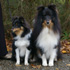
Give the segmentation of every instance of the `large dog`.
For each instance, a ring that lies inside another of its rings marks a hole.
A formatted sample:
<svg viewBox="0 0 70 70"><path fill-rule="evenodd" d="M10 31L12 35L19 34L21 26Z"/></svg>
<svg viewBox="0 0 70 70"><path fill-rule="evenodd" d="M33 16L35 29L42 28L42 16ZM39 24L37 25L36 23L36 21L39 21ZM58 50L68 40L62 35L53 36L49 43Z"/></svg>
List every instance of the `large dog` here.
<svg viewBox="0 0 70 70"><path fill-rule="evenodd" d="M20 63L20 57L25 57L24 60L24 64L27 65L29 64L28 61L29 56L30 52L28 49L30 45L30 39L32 31L29 26L28 24L23 17L15 17L14 19L13 17L12 30L13 39L12 50L12 60L16 59L16 65L19 65Z"/></svg>
<svg viewBox="0 0 70 70"><path fill-rule="evenodd" d="M32 33L31 40L33 49L32 47L33 51L33 53L42 59L42 65L45 66L49 65L50 66L54 66L54 61L57 61L58 58L61 58L60 47L61 47L60 43L60 39L61 29L58 16L56 6L52 4L50 5L48 5L48 7L41 6L37 8L38 12L36 17L34 25L34 29ZM47 65L47 61L49 58L49 62Z"/></svg>

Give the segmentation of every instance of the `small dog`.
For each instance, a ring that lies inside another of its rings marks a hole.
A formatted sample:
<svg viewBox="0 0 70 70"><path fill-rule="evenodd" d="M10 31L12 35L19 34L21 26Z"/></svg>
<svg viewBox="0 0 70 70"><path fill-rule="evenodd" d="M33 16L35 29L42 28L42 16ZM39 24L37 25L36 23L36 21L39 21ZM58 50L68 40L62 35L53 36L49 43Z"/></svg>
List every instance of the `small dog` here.
<svg viewBox="0 0 70 70"><path fill-rule="evenodd" d="M12 60L16 59L16 65L19 65L20 63L20 57L25 57L24 60L24 64L27 65L29 64L28 61L29 56L30 52L28 49L30 44L30 39L32 31L29 26L28 24L23 17L15 17L14 19L13 17L12 30L13 39L12 50Z"/></svg>
<svg viewBox="0 0 70 70"><path fill-rule="evenodd" d="M36 17L34 25L34 29L32 33L31 40L33 48L33 52L36 56L38 53L38 58L39 56L42 60L42 65L45 66L49 65L50 66L54 66L54 61L57 61L57 59L61 58L60 47L61 47L60 43L60 39L61 29L58 16L57 14L57 10L55 5L51 4L52 5L48 5L48 7L41 6L37 8L38 12ZM49 62L47 65L47 61L49 58Z"/></svg>

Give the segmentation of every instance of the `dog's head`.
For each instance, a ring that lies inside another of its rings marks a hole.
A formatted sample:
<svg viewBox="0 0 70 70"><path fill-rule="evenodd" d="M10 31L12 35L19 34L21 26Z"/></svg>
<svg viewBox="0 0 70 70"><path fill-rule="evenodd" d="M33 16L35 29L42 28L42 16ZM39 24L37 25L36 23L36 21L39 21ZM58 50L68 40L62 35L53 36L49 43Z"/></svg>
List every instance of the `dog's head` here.
<svg viewBox="0 0 70 70"><path fill-rule="evenodd" d="M42 30L42 29L46 27L48 31L52 30L54 32L56 32L54 33L60 32L60 26L59 22L58 15L56 7L57 6L52 4L50 5L46 6L48 7L40 6L38 7L37 10L38 11L35 19L34 29L32 35L33 37L34 35L34 39L36 39Z"/></svg>
<svg viewBox="0 0 70 70"><path fill-rule="evenodd" d="M22 17L14 17L13 19L12 28L12 32L16 34L16 35L20 35L26 30L24 29L28 29L28 28L27 24L24 18Z"/></svg>
<svg viewBox="0 0 70 70"><path fill-rule="evenodd" d="M50 4L52 5L48 5L48 7L41 6L37 8L38 12L39 21L38 21L40 25L41 23L43 27L48 27L46 28L54 30L55 33L59 28L59 21L57 12L56 5Z"/></svg>

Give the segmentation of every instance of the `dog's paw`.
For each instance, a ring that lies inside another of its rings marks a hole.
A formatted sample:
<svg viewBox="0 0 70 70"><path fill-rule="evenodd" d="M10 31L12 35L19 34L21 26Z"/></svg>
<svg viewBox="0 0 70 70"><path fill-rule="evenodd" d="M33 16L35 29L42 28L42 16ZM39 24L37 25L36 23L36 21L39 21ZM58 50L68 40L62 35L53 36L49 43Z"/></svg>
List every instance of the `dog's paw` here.
<svg viewBox="0 0 70 70"><path fill-rule="evenodd" d="M16 64L16 66L21 64L16 62L15 66Z"/></svg>
<svg viewBox="0 0 70 70"><path fill-rule="evenodd" d="M25 62L24 65L26 65L26 66L30 64Z"/></svg>
<svg viewBox="0 0 70 70"><path fill-rule="evenodd" d="M50 62L49 65L50 67L55 65L53 64L55 63Z"/></svg>
<svg viewBox="0 0 70 70"><path fill-rule="evenodd" d="M47 63L42 63L42 66L47 66Z"/></svg>

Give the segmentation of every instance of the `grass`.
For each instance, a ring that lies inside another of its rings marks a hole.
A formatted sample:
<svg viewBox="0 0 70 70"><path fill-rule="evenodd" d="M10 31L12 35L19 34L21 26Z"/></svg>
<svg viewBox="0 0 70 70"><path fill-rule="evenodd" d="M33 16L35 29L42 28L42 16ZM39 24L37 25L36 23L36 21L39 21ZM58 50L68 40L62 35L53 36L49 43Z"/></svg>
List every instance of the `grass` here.
<svg viewBox="0 0 70 70"><path fill-rule="evenodd" d="M61 36L61 39L64 40L70 40L70 31L69 33L66 31L64 31Z"/></svg>

